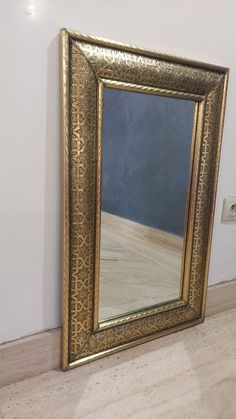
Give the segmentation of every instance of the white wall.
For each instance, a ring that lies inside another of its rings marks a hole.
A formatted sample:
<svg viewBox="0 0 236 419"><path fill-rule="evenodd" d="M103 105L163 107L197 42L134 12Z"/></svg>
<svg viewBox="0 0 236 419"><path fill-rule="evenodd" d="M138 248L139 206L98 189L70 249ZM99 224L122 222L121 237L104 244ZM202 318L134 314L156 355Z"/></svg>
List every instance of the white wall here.
<svg viewBox="0 0 236 419"><path fill-rule="evenodd" d="M57 327L60 323L60 184L59 92L58 69L58 33L62 26L87 33L173 54L226 66L231 69L216 212L210 273L210 284L236 278L236 225L223 225L220 221L223 196L236 195L236 166L235 162L236 148L235 136L236 128L236 59L235 50L236 28L235 21L236 1L197 0L93 0L0 0L0 50L1 54L0 75L1 114L0 135L0 188L1 194L0 219L0 342L6 341L49 328Z"/></svg>

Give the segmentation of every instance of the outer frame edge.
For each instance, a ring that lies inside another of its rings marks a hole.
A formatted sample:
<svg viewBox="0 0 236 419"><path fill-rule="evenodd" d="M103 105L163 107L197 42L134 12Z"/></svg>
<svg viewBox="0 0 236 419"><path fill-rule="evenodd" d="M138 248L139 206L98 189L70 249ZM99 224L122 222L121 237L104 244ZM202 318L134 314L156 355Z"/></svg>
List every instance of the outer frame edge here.
<svg viewBox="0 0 236 419"><path fill-rule="evenodd" d="M214 71L220 73L227 73L230 68L226 67L191 59L168 54L151 50L145 48L141 48L134 45L128 44L90 35L85 34L85 33L68 29L62 29L67 32L70 37L77 40L106 47L117 49L121 49L127 52L131 52L166 61L170 61L179 64L187 66L193 66L199 68L205 69L209 71Z"/></svg>
<svg viewBox="0 0 236 419"><path fill-rule="evenodd" d="M222 143L224 123L226 104L227 92L229 77L229 69L226 69L224 76L224 85L222 101L221 106L221 111L219 124L218 145L217 153L216 157L215 166L216 167L214 181L213 189L212 206L212 215L210 225L209 227L208 244L205 271L204 286L203 291L201 313L201 320L203 321L205 317L206 307L207 293L209 273L212 244L213 230L215 218L215 212L217 192L218 181L219 175L220 162Z"/></svg>
<svg viewBox="0 0 236 419"><path fill-rule="evenodd" d="M61 267L62 275L62 324L61 347L61 366L63 370L67 369L69 366L69 350L68 346L69 326L69 195L69 165L68 158L69 150L68 146L69 140L69 75L68 71L69 57L69 34L67 30L63 29L60 32L60 85L61 89L60 93L61 97L61 162L62 168L61 172L62 174L61 178L62 198L62 232L61 230L62 237L62 263Z"/></svg>

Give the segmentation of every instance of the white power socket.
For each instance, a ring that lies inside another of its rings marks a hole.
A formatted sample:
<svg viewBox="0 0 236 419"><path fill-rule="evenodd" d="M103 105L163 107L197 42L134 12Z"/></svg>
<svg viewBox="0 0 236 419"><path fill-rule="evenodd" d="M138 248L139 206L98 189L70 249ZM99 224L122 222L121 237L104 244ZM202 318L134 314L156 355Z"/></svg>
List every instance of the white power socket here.
<svg viewBox="0 0 236 419"><path fill-rule="evenodd" d="M222 215L222 221L225 222L236 222L236 197L228 197L224 199Z"/></svg>

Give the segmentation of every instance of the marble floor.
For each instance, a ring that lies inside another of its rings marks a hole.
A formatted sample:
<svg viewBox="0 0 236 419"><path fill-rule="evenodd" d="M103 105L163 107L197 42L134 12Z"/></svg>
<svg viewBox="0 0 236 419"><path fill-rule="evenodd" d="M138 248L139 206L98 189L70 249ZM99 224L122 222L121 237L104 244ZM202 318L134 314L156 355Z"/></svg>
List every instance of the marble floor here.
<svg viewBox="0 0 236 419"><path fill-rule="evenodd" d="M99 319L102 320L131 311L150 306L178 298L180 294L180 284L183 241L181 237L152 228L103 212L101 220L101 247L100 270L100 296Z"/></svg>
<svg viewBox="0 0 236 419"><path fill-rule="evenodd" d="M210 317L202 324L119 353L67 372L53 371L4 387L0 389L0 419L143 419L236 419L236 309L232 309Z"/></svg>

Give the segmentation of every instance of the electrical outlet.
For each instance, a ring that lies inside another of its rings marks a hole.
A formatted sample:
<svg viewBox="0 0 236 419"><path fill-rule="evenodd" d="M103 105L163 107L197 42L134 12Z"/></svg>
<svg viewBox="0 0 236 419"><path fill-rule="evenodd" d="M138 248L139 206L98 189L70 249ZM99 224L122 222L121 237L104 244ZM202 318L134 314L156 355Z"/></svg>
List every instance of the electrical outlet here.
<svg viewBox="0 0 236 419"><path fill-rule="evenodd" d="M228 197L224 199L222 215L222 221L225 222L236 222L236 197Z"/></svg>

